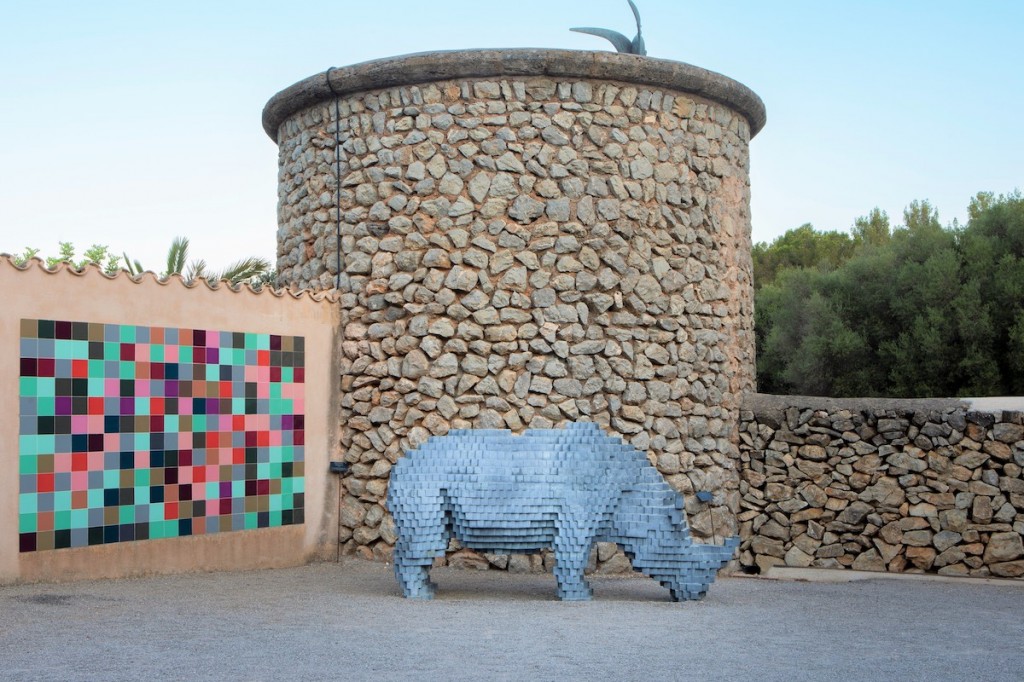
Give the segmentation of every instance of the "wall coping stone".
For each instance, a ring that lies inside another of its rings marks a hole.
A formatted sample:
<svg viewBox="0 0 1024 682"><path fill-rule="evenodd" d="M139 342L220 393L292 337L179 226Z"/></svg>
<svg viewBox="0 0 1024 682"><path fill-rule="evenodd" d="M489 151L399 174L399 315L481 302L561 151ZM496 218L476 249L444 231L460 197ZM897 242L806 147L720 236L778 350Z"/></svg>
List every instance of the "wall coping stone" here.
<svg viewBox="0 0 1024 682"><path fill-rule="evenodd" d="M740 409L762 415L778 413L792 407L801 409L862 411L875 412L890 410L899 410L913 412L938 411L943 412L961 409L965 411L993 413L1012 412L1017 413L1024 412L1024 396L1013 396L946 398L833 398L816 396L776 395L756 393L750 393L743 396Z"/></svg>
<svg viewBox="0 0 1024 682"><path fill-rule="evenodd" d="M762 129L766 121L766 111L762 100L748 87L726 76L682 62L608 52L527 48L514 49L489 49L427 52L391 57L328 70L295 83L272 97L263 110L263 127L272 140L277 142L279 126L293 114L315 104L358 92L463 78L533 77L584 78L624 82L668 89L695 95L729 106L748 120L751 139Z"/></svg>
<svg viewBox="0 0 1024 682"><path fill-rule="evenodd" d="M752 412L756 415L779 415L789 408L835 411L846 410L853 412L882 412L891 410L909 412L952 411L960 409L968 410L972 407L969 399L947 398L908 399L890 398L832 398L816 396L774 395L754 393L744 395L739 409Z"/></svg>

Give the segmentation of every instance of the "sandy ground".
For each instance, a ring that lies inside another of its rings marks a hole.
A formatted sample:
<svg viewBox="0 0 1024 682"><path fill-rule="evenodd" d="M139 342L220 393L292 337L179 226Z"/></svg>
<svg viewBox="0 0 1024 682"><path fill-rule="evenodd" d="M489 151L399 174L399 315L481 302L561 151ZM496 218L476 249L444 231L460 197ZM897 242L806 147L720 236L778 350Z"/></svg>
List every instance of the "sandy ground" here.
<svg viewBox="0 0 1024 682"><path fill-rule="evenodd" d="M1024 680L1024 591L1019 584L874 580L839 583L727 578L717 581L703 602L672 603L664 589L646 578L593 579L595 600L583 603L555 601L553 576L434 569L440 592L433 602L402 600L389 567L352 560L283 570L149 577L140 579L0 587L0 680L425 680L816 680Z"/></svg>

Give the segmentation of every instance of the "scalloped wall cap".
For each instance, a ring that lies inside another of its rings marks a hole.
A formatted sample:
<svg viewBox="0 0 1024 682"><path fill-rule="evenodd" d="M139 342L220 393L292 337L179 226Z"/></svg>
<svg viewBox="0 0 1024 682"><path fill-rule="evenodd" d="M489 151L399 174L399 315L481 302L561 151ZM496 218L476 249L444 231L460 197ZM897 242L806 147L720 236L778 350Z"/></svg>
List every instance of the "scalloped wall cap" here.
<svg viewBox="0 0 1024 682"><path fill-rule="evenodd" d="M163 278L148 270L134 276L123 269L110 275L93 262L81 268L77 268L66 262L61 262L51 268L41 259L37 257L29 258L20 265L12 254L0 253L0 267L10 267L19 272L37 271L56 276L72 275L77 277L98 276L110 281L124 279L136 284L147 286L155 284L162 286L179 285L188 291L202 286L209 291L229 291L235 293L247 292L256 296L267 295L278 298L307 299L318 302L325 301L334 303L338 300L336 290L319 290L288 288L275 289L268 286L255 288L243 283L232 284L226 280L213 283L201 277L189 283L178 273Z"/></svg>

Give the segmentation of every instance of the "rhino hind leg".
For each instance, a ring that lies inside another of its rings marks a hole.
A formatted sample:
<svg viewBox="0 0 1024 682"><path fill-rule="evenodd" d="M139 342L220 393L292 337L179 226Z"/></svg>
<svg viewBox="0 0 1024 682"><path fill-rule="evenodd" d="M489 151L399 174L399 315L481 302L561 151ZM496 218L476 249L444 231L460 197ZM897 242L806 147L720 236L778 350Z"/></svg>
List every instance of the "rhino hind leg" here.
<svg viewBox="0 0 1024 682"><path fill-rule="evenodd" d="M585 572L594 538L593 530L587 522L585 510L572 510L562 509L556 520L556 536L554 541L555 563L554 573L557 583L557 596L562 601L589 601L592 597L592 590L585 578Z"/></svg>
<svg viewBox="0 0 1024 682"><path fill-rule="evenodd" d="M592 597L592 589L584 576L585 568L589 558L589 547L582 551L575 549L559 549L556 542L554 572L557 583L557 597L563 601L589 601Z"/></svg>

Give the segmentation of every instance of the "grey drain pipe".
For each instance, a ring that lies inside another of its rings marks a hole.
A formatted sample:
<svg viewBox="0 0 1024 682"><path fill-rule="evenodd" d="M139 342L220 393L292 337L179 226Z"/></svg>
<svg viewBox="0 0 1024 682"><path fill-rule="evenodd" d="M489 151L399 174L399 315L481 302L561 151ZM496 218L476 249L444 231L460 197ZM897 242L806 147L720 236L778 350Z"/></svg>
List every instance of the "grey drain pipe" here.
<svg viewBox="0 0 1024 682"><path fill-rule="evenodd" d="M337 68L332 66L325 72L325 79L334 99L335 139L335 165L336 187L336 266L335 289L340 289L341 265L341 158L341 148L339 95L335 90L330 79L330 73Z"/></svg>
<svg viewBox="0 0 1024 682"><path fill-rule="evenodd" d="M332 66L326 71L325 78L334 99L335 148L336 205L336 274L334 287L336 291L340 288L341 266L341 154L340 116L339 97L330 80L330 72L336 68ZM336 561L340 562L341 556L340 525L340 511L342 496L342 478L349 470L348 463L341 461L331 461L329 465L329 471L337 476L338 494L337 506L338 532L337 554Z"/></svg>

